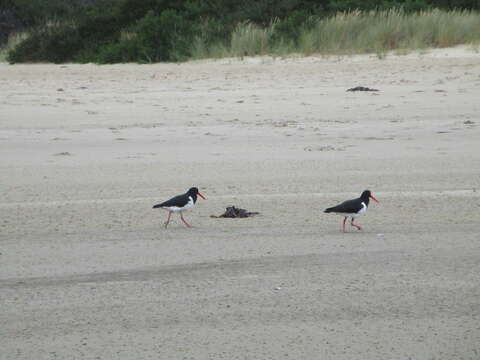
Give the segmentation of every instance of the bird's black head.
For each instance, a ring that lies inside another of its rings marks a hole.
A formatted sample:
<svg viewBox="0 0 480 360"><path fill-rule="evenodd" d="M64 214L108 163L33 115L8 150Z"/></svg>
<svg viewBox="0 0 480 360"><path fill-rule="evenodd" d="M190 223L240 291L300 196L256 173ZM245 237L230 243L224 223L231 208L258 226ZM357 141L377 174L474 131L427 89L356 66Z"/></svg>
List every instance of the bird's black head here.
<svg viewBox="0 0 480 360"><path fill-rule="evenodd" d="M197 195L199 191L197 187L192 187L186 192L190 195Z"/></svg>
<svg viewBox="0 0 480 360"><path fill-rule="evenodd" d="M370 190L366 190L362 192L361 197L362 199L366 199L370 197L371 193L371 191Z"/></svg>
<svg viewBox="0 0 480 360"><path fill-rule="evenodd" d="M372 195L370 190L367 190L363 191L360 198L365 202L368 207L369 200L370 198L377 202L378 203L379 201Z"/></svg>
<svg viewBox="0 0 480 360"><path fill-rule="evenodd" d="M206 200L206 199L199 191L197 187L191 187L187 192L188 195L191 196L196 202L197 195Z"/></svg>

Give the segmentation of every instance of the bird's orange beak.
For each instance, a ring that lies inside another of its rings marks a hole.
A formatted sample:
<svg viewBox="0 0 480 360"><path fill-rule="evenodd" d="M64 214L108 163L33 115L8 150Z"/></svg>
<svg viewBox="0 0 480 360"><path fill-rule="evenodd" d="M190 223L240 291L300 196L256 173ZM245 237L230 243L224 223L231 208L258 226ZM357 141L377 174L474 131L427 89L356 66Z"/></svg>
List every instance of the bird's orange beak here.
<svg viewBox="0 0 480 360"><path fill-rule="evenodd" d="M380 202L372 195L369 196L369 197L378 203Z"/></svg>
<svg viewBox="0 0 480 360"><path fill-rule="evenodd" d="M202 198L205 200L207 199L199 192L197 194Z"/></svg>

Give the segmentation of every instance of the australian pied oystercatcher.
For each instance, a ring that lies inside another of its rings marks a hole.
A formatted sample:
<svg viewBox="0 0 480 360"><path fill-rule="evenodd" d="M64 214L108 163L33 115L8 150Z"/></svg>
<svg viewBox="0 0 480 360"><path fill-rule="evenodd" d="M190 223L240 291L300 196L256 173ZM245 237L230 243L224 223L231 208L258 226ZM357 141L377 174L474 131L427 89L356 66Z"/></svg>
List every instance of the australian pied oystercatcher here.
<svg viewBox="0 0 480 360"><path fill-rule="evenodd" d="M199 191L197 187L192 187L184 194L176 196L166 201L156 205L152 208L161 208L169 211L167 220L165 223L165 227L166 229L170 221L171 214L174 212L179 212L182 222L188 227L192 227L186 221L183 217L183 211L193 208L197 200L197 195L206 200L206 199Z"/></svg>
<svg viewBox="0 0 480 360"><path fill-rule="evenodd" d="M379 201L371 194L370 190L366 190L362 192L361 197L346 201L338 205L333 207L328 208L323 212L328 213L332 212L344 216L343 225L343 232L345 232L345 223L348 217L351 217L351 225L355 227L359 230L362 230L362 227L354 223L354 218L361 215L365 214L367 210L369 203L370 198L378 203Z"/></svg>

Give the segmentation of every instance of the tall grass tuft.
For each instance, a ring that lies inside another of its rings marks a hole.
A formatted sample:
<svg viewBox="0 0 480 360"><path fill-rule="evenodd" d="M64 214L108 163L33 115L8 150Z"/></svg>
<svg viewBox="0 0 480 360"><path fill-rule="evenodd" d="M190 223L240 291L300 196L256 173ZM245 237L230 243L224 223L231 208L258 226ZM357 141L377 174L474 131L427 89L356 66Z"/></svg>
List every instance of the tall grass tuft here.
<svg viewBox="0 0 480 360"><path fill-rule="evenodd" d="M264 55L271 52L270 42L275 30L275 22L272 22L268 27L262 27L249 22L245 23L240 23L235 29L232 34L231 43L229 50L229 56L243 56Z"/></svg>
<svg viewBox="0 0 480 360"><path fill-rule="evenodd" d="M203 39L199 37L194 42L192 53L195 58L274 54L300 53L306 55L315 53L326 54L342 54L375 53L382 58L388 51L396 50L400 53L410 50L454 46L460 44L472 44L480 41L480 13L467 10L454 10L448 11L436 9L408 13L398 8L381 11L356 11L340 12L330 17L310 19L309 26L302 26L297 39L289 39L276 32L278 21L272 23L268 26L262 27L248 22L238 24L232 34L229 42L225 43L214 42L209 44Z"/></svg>
<svg viewBox="0 0 480 360"><path fill-rule="evenodd" d="M356 11L339 13L329 18L320 20L313 28L305 31L300 36L298 51L305 54L317 53L332 54L373 53L382 54L393 49L419 49L433 47L446 47L471 43L480 39L480 13L471 11L461 10L443 11L436 9L414 13L406 13L400 9L389 9L391 10L366 12Z"/></svg>
<svg viewBox="0 0 480 360"><path fill-rule="evenodd" d="M263 55L271 53L274 51L272 44L273 34L274 36L276 22L272 21L269 26L264 27L248 22L239 23L233 30L229 42L221 41L211 42L204 32L195 37L191 51L192 57L196 59L203 58L238 57L248 56Z"/></svg>

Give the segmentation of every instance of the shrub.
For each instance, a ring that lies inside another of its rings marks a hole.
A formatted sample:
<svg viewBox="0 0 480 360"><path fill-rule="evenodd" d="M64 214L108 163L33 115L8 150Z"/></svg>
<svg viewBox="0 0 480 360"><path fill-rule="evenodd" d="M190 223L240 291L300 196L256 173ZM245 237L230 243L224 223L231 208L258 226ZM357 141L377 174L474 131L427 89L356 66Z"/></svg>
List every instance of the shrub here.
<svg viewBox="0 0 480 360"><path fill-rule="evenodd" d="M151 11L134 26L129 31L130 36L120 37L119 41L114 43L110 43L100 48L99 53L95 60L100 63L127 62L135 61L144 62L175 61L185 59L189 54L189 41L192 37L190 30L189 24L176 10L165 10L160 15L156 15Z"/></svg>
<svg viewBox="0 0 480 360"><path fill-rule="evenodd" d="M9 52L7 59L10 63L23 62L36 62L41 61L57 63L61 63L70 60L73 54L81 44L82 40L78 31L73 24L53 24L36 30L31 32L28 37Z"/></svg>
<svg viewBox="0 0 480 360"><path fill-rule="evenodd" d="M4 45L0 49L0 62L3 62L7 60L8 54L13 49L28 38L28 34L25 32L17 32L13 33L10 33L7 40L6 44Z"/></svg>
<svg viewBox="0 0 480 360"><path fill-rule="evenodd" d="M298 45L298 40L302 32L313 27L317 20L319 16L313 16L310 12L298 10L294 10L289 16L282 20L278 20L276 24L272 38L273 43L284 42L292 42L296 45Z"/></svg>

